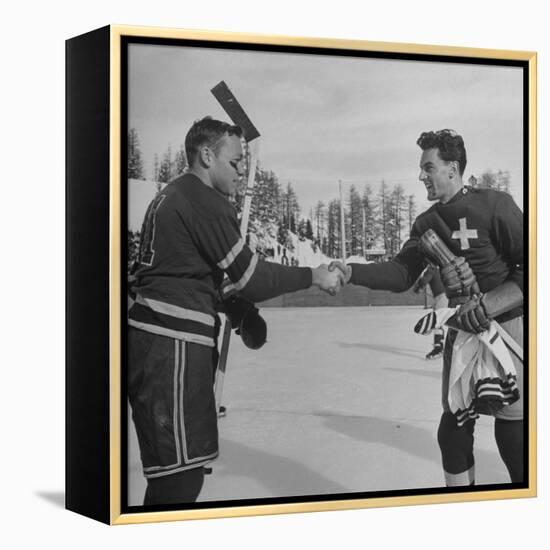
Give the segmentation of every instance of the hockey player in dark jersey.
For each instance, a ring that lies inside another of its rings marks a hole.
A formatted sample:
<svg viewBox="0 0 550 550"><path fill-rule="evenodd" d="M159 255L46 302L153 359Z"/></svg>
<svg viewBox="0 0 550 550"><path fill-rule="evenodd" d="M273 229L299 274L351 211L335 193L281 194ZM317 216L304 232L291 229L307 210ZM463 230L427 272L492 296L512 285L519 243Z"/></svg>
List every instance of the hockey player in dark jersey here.
<svg viewBox="0 0 550 550"><path fill-rule="evenodd" d="M228 199L234 193L243 173L244 167L240 128L207 117L193 124L186 137L185 144L190 170L160 191L148 207L142 227L139 255L133 288L135 300L129 311L129 330L128 393L139 442L143 471L147 481L144 505L177 504L196 501L203 483L204 465L218 456L217 418L213 388L217 356L218 311L221 297L234 300L236 295L253 303L315 285L334 295L344 281L341 271L329 271L326 264L316 268L283 266L258 260L240 234L236 211ZM222 289L224 274L228 278Z"/></svg>
<svg viewBox="0 0 550 550"><path fill-rule="evenodd" d="M415 220L409 238L393 261L377 264L352 264L332 263L331 268L338 268L346 274L346 281L374 289L383 289L401 292L411 287L425 266L426 258L419 246L420 237L429 229L434 230L458 259L440 271L451 307L460 307L454 319L457 328L469 332L483 332L487 327L490 319L495 319L519 346L523 347L523 215L509 194L495 190L464 187L462 178L466 164L466 153L462 137L450 130L423 133L417 142L422 150L419 179L425 184L429 201L438 201ZM453 343L457 336L457 331L449 327L445 345L443 379L443 410L438 433L446 484L450 486L469 485L475 482L473 448L475 419L470 420L459 426L456 418L449 410L448 398L449 374L453 357ZM523 463L523 398L492 412L495 417L495 435L500 454L508 470L512 482L524 482ZM523 395L523 363L517 356L511 355L517 371L517 386ZM474 293L464 282L476 280L479 290Z"/></svg>

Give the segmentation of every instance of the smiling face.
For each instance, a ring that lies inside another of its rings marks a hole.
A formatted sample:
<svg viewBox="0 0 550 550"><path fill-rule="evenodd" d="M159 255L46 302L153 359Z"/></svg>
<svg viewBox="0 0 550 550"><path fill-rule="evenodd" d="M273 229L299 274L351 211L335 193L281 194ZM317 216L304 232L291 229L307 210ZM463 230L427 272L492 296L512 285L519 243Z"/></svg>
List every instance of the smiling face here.
<svg viewBox="0 0 550 550"><path fill-rule="evenodd" d="M423 151L420 162L420 173L419 178L425 185L427 192L427 199L430 201L438 201L445 203L449 201L462 186L462 182L459 175L456 161L447 161L440 159L438 148L431 148Z"/></svg>
<svg viewBox="0 0 550 550"><path fill-rule="evenodd" d="M212 156L208 171L212 185L217 191L224 195L229 196L234 195L241 180L244 174L244 161L241 140L237 135L228 136L227 134L220 139L212 150Z"/></svg>

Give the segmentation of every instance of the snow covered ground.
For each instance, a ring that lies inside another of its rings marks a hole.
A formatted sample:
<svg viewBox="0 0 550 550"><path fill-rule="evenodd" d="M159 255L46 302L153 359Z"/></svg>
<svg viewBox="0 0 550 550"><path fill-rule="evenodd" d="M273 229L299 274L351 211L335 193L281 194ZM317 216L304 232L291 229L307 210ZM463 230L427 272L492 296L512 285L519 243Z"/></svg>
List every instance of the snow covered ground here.
<svg viewBox="0 0 550 550"><path fill-rule="evenodd" d="M345 493L443 486L436 432L440 414L440 382L441 360L428 362L423 358L431 345L431 338L414 335L412 328L424 311L417 307L342 307L338 308L268 308L261 310L268 324L268 342L260 351L246 349L238 337L232 337L223 401L228 410L227 416L219 420L221 457L213 463L213 474L207 477L199 500L206 501ZM491 419L482 416L476 427L476 475L478 484L507 482L508 478L493 440ZM139 505L145 488L133 425L130 430L129 505Z"/></svg>

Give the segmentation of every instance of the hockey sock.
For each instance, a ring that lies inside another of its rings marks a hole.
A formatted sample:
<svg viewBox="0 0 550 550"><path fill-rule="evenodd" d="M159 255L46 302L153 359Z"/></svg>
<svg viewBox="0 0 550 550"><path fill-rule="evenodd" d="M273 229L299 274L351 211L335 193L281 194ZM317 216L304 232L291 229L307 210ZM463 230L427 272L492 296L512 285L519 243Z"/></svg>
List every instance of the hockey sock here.
<svg viewBox="0 0 550 550"><path fill-rule="evenodd" d="M204 479L204 470L201 466L189 470L156 478L151 478L147 479L147 487L144 500L144 505L178 504L195 502L201 490Z"/></svg>
<svg viewBox="0 0 550 550"><path fill-rule="evenodd" d="M524 451L523 444L523 420L518 420L512 421L499 419L495 419L495 437L499 452L508 470L512 482L523 482L524 478L523 455Z"/></svg>
<svg viewBox="0 0 550 550"><path fill-rule="evenodd" d="M475 420L470 420L460 427L457 424L455 416L449 412L444 412L441 418L437 436L441 452L446 484L448 486L458 486L473 485L475 482L475 473L473 449L474 439L474 432Z"/></svg>

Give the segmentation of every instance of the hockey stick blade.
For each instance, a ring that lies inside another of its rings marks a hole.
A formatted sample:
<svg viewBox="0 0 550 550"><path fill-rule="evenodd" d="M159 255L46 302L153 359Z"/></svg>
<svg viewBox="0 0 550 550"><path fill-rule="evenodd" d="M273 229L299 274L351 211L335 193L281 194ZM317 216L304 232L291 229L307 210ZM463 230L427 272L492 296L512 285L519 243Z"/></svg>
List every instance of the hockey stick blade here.
<svg viewBox="0 0 550 550"><path fill-rule="evenodd" d="M210 90L235 125L239 126L242 130L246 141L249 142L260 136L260 133L251 121L239 103L224 81L221 81Z"/></svg>

